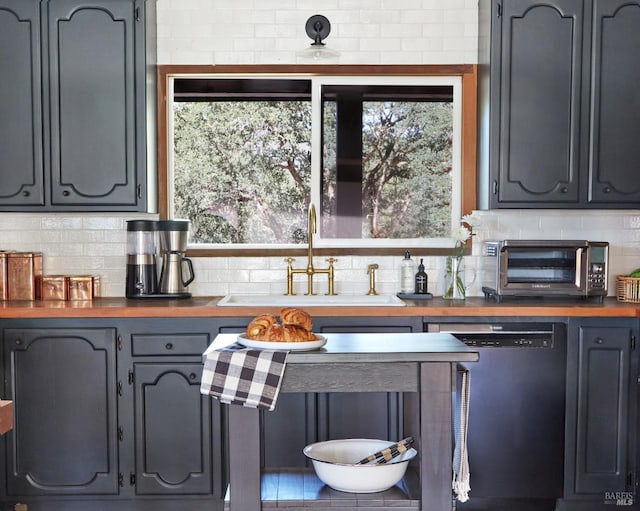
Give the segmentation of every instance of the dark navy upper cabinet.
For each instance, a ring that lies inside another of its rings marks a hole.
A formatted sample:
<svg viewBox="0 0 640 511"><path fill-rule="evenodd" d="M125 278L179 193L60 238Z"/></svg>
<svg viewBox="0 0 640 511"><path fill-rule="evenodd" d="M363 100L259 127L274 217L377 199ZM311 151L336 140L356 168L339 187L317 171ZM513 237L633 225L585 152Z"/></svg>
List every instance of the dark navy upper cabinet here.
<svg viewBox="0 0 640 511"><path fill-rule="evenodd" d="M0 163L0 174L9 185L0 191L0 210L103 211L142 211L146 210L145 43L145 0L101 0L90 2L82 0L0 0L0 45L18 54L0 52L0 75L12 77L0 99L16 115L0 116L0 134L8 150Z"/></svg>
<svg viewBox="0 0 640 511"><path fill-rule="evenodd" d="M491 208L606 208L637 207L640 203L640 149L632 134L640 132L640 92L636 86L640 77L640 68L634 58L640 51L640 0L514 0L510 1L488 0L480 6L480 69L490 76L486 94L480 89L481 101L489 105L489 122L480 130L489 132L488 172L484 173L489 182L488 203Z"/></svg>
<svg viewBox="0 0 640 511"><path fill-rule="evenodd" d="M608 206L613 201L629 206L637 207L640 202L640 145L637 140L640 129L640 66L637 58L640 53L640 0L594 0L591 34L591 46L593 50L591 57L591 89L589 97L589 154L584 166L590 169L589 181L588 202L593 205L604 204Z"/></svg>
<svg viewBox="0 0 640 511"><path fill-rule="evenodd" d="M0 170L0 206L11 205L44 206L43 140L41 63L39 45L39 2L20 0L0 0L0 86Z"/></svg>
<svg viewBox="0 0 640 511"><path fill-rule="evenodd" d="M137 195L145 177L144 116L137 116L136 109L138 104L144 105L144 96L138 95L138 89L144 86L144 52L137 52L136 35L145 29L140 12L144 6L130 0L114 0L95 2L76 0L50 0L46 5L46 31L48 71L49 77L51 144L50 152L51 202L52 206L135 207L142 198Z"/></svg>

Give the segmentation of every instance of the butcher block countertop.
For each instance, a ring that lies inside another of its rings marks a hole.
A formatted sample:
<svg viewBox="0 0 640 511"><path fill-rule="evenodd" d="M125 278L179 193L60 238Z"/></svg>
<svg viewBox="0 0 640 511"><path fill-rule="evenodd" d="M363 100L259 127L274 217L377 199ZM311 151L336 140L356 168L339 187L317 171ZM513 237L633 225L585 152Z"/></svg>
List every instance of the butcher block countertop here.
<svg viewBox="0 0 640 511"><path fill-rule="evenodd" d="M406 316L451 317L525 317L529 316L548 317L640 317L640 304L618 302L614 297L608 298L601 304L594 301L570 300L512 299L499 303L482 297L470 297L463 300L446 300L436 297L432 300L406 301L407 307L328 306L304 308L313 316L344 317L365 316L398 317ZM0 318L78 318L195 317L251 317L265 313L278 313L281 307L247 306L215 306L222 297L196 297L189 299L148 299L140 300L120 298L100 298L89 301L0 301Z"/></svg>

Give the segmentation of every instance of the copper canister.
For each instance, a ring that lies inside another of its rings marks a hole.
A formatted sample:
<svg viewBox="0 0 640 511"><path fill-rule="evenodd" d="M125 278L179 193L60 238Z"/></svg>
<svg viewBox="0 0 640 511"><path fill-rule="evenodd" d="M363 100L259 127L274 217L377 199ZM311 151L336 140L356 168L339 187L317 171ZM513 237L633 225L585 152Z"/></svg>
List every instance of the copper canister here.
<svg viewBox="0 0 640 511"><path fill-rule="evenodd" d="M4 251L0 251L0 301L8 300L8 277L7 256L8 252Z"/></svg>
<svg viewBox="0 0 640 511"><path fill-rule="evenodd" d="M68 300L68 278L63 275L46 275L42 277L42 300Z"/></svg>
<svg viewBox="0 0 640 511"><path fill-rule="evenodd" d="M93 277L84 275L82 276L68 276L68 300L91 300L93 296Z"/></svg>
<svg viewBox="0 0 640 511"><path fill-rule="evenodd" d="M41 293L43 266L43 257L41 252L13 252L7 254L8 296L8 300L37 300L41 298Z"/></svg>

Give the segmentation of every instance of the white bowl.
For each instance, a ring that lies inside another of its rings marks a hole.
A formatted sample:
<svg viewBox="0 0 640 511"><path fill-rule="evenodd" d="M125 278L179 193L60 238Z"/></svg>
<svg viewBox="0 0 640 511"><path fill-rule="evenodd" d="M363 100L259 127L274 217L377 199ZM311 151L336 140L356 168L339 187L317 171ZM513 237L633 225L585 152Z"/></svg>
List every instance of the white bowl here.
<svg viewBox="0 0 640 511"><path fill-rule="evenodd" d="M418 452L412 448L385 464L376 465L374 462L366 465L357 465L358 461L394 443L386 440L366 439L343 439L314 443L307 446L303 449L304 454L311 460L316 474L321 481L335 490L353 493L371 493L384 491L392 487L402 479L405 473L409 462Z"/></svg>

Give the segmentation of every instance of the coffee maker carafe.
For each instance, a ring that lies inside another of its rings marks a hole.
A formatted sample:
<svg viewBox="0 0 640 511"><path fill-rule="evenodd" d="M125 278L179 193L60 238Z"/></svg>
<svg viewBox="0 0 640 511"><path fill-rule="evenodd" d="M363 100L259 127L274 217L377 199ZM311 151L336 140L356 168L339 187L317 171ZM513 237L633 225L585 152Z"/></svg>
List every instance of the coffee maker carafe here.
<svg viewBox="0 0 640 511"><path fill-rule="evenodd" d="M175 297L190 297L191 293L187 292L186 288L194 279L194 275L192 261L185 256L188 240L189 220L166 220L158 222L158 229L160 252L162 263L159 284L159 293L166 295L171 295Z"/></svg>
<svg viewBox="0 0 640 511"><path fill-rule="evenodd" d="M157 262L157 222L148 220L132 220L127 222L127 257L126 280L126 297L131 298L139 298L156 295L158 291Z"/></svg>
<svg viewBox="0 0 640 511"><path fill-rule="evenodd" d="M188 238L189 220L168 220L164 221L142 220L132 220L127 222L127 255L126 294L127 298L188 298L192 294L186 291L186 287L195 279L191 260L185 257Z"/></svg>

